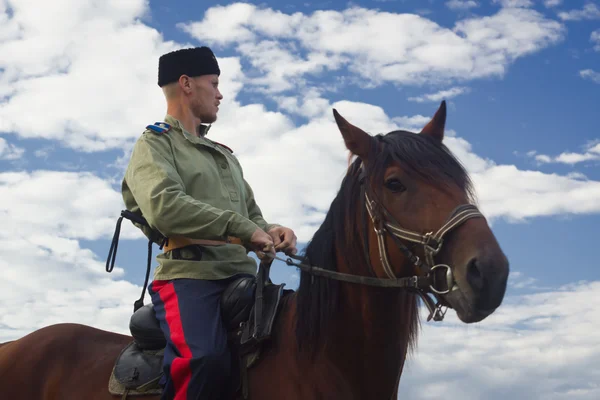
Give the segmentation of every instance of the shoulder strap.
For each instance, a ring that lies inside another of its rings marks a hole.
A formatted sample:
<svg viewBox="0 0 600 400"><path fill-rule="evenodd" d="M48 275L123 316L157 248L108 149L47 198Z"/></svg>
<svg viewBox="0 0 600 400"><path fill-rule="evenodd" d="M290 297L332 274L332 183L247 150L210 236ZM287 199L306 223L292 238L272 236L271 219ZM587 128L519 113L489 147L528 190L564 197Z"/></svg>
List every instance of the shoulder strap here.
<svg viewBox="0 0 600 400"><path fill-rule="evenodd" d="M147 126L146 129L151 131L157 134L162 134L166 133L171 129L171 125L167 123L163 122L155 122L154 124L150 125Z"/></svg>

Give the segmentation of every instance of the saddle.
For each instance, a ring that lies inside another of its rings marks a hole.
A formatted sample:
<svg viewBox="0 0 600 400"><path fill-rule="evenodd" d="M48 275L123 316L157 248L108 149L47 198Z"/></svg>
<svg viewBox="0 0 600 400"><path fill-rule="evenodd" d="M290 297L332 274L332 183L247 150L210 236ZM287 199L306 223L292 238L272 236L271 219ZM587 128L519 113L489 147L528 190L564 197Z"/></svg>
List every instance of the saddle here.
<svg viewBox="0 0 600 400"><path fill-rule="evenodd" d="M261 352L271 336L273 326L279 311L281 300L293 290L283 290L284 284L273 284L269 278L270 266L261 262L257 276L244 276L233 281L224 292L221 298L221 310L228 333L228 337L233 363L231 393L231 399L240 392L245 400L248 395L247 370L257 363ZM122 351L116 361L110 378L109 390L112 395L120 395L124 400L129 396L157 395L162 392L159 382L162 377L162 362L166 341L151 303L136 310L130 319L130 329L133 339Z"/></svg>

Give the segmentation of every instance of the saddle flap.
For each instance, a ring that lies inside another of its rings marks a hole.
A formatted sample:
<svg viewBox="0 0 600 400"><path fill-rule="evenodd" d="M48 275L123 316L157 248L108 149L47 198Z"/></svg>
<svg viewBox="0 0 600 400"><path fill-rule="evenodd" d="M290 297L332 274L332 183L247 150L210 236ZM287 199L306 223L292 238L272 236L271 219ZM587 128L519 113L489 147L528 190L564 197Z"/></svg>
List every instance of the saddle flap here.
<svg viewBox="0 0 600 400"><path fill-rule="evenodd" d="M256 307L253 308L248 322L244 327L240 341L242 355L253 350L254 346L270 338L272 333L272 329L279 309L280 302L286 291L283 289L285 284L268 284L263 287L262 309L258 316L258 322L255 317Z"/></svg>
<svg viewBox="0 0 600 400"><path fill-rule="evenodd" d="M254 303L254 298L256 287L256 278L253 276L249 277L241 277L230 283L222 295L221 300L221 310L225 324L227 325L227 332L238 330L242 323L247 321L252 307Z"/></svg>
<svg viewBox="0 0 600 400"><path fill-rule="evenodd" d="M272 329L279 306L280 301L283 297L285 284L277 285L274 284L265 286L264 291L263 311L259 327L261 328L257 333L258 338L271 336Z"/></svg>
<svg viewBox="0 0 600 400"><path fill-rule="evenodd" d="M155 350L163 348L166 346L166 340L160 326L159 322L156 317L152 304L148 304L137 310L132 316L130 320L130 331L135 341L141 349Z"/></svg>
<svg viewBox="0 0 600 400"><path fill-rule="evenodd" d="M164 349L156 351L144 351L133 341L121 352L115 364L113 372L116 379L120 383L127 389L138 389L154 382L158 382L162 373L162 362L164 353Z"/></svg>

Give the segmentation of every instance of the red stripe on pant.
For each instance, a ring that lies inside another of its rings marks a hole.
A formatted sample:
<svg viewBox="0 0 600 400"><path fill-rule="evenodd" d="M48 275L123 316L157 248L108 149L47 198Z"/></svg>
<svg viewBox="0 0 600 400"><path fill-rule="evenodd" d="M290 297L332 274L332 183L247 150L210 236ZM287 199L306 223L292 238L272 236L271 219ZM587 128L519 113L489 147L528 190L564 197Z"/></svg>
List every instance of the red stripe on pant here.
<svg viewBox="0 0 600 400"><path fill-rule="evenodd" d="M190 360L192 357L192 353L188 345L185 340L180 314L177 296L172 282L162 281L154 281L152 285L153 290L159 294L160 298L164 305L166 314L166 321L169 327L171 340L181 356L174 359L170 368L170 375L175 387L175 395L174 400L186 400L187 396L187 390L191 377Z"/></svg>

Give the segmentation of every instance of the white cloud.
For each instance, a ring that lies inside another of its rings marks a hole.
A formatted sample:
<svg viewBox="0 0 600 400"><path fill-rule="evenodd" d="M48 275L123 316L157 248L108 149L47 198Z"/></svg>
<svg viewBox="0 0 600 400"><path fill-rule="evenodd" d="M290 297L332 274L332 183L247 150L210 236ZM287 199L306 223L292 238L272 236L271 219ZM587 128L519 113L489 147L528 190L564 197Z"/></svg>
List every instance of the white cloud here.
<svg viewBox="0 0 600 400"><path fill-rule="evenodd" d="M571 172L566 175L567 179L568 178L580 180L584 180L588 179L585 174L584 174L580 172Z"/></svg>
<svg viewBox="0 0 600 400"><path fill-rule="evenodd" d="M175 47L173 43L163 41L158 32L138 21L147 11L147 0L123 2L114 0L99 2L89 0L41 2L23 1L11 2L11 9L0 8L0 69L0 131L15 133L23 137L39 137L61 141L69 147L86 151L93 151L120 147L140 134L143 129L139 121L154 121L157 114L163 116L164 102L156 82L157 59L160 54Z"/></svg>
<svg viewBox="0 0 600 400"><path fill-rule="evenodd" d="M445 3L446 6L451 9L456 10L467 10L472 8L479 7L479 5L477 1L471 0L450 0Z"/></svg>
<svg viewBox="0 0 600 400"><path fill-rule="evenodd" d="M564 11L558 13L559 18L566 21L572 21L587 20L600 19L600 9L597 4L591 2L587 2L582 9L578 10Z"/></svg>
<svg viewBox="0 0 600 400"><path fill-rule="evenodd" d="M534 284L535 285L538 279L526 275L519 271L515 271L511 270L508 281L508 287L515 289L535 288Z"/></svg>
<svg viewBox="0 0 600 400"><path fill-rule="evenodd" d="M556 157L556 162L568 164L574 164L592 160L596 160L600 159L600 154L588 153L583 154L575 153L563 153Z"/></svg>
<svg viewBox="0 0 600 400"><path fill-rule="evenodd" d="M535 158L538 162L547 163L548 163L552 162L552 158L547 155L545 155L539 154L541 155L536 155Z"/></svg>
<svg viewBox="0 0 600 400"><path fill-rule="evenodd" d="M15 339L43 326L61 322L76 322L122 333L126 333L133 302L141 294L141 288L118 278L122 273L122 269L116 267L111 276L104 271L104 262L88 249L81 248L77 241L53 236L52 231L47 231L24 238L7 235L0 235L5 246L0 249L0 267L3 271L3 278L0 284L0 342Z"/></svg>
<svg viewBox="0 0 600 400"><path fill-rule="evenodd" d="M287 14L246 4L234 4L210 8L203 20L182 25L182 29L202 42L223 46L235 45L237 49L254 67L251 75L258 75L250 82L274 93L304 86L311 77L326 71L338 71L344 68L354 76L353 82L365 86L375 86L388 81L403 85L455 81L502 75L509 64L516 59L560 41L564 34L564 27L533 10L506 8L491 16L470 18L458 22L452 31L428 19L414 14L396 14L355 7L340 11L318 11L310 15L299 13Z"/></svg>
<svg viewBox="0 0 600 400"><path fill-rule="evenodd" d="M469 173L474 174L482 173L497 166L492 160L482 158L473 151L472 146L469 142L462 138L450 135L445 135L444 144L450 149L466 168Z"/></svg>
<svg viewBox="0 0 600 400"><path fill-rule="evenodd" d="M590 40L593 44L594 42L594 48L596 51L600 51L600 29L596 30L591 33Z"/></svg>
<svg viewBox="0 0 600 400"><path fill-rule="evenodd" d="M431 120L431 116L417 115L416 116L406 117L396 117L392 118L392 121L397 124L399 128L405 130L418 132Z"/></svg>
<svg viewBox="0 0 600 400"><path fill-rule="evenodd" d="M88 173L45 171L36 171L32 173L22 172L12 172L0 173L0 213L9 217L3 223L2 233L24 239L41 234L49 234L57 238L94 240L109 237L112 233L122 205L121 194L113 189L108 182ZM141 237L137 229L129 227L123 224L122 238L137 238Z"/></svg>
<svg viewBox="0 0 600 400"><path fill-rule="evenodd" d="M529 154L536 159L536 161L543 163L560 163L572 165L587 161L600 160L600 142L594 141L585 146L584 151L580 153L570 152L564 152L554 158L547 155L533 153Z"/></svg>
<svg viewBox="0 0 600 400"><path fill-rule="evenodd" d="M531 0L493 0L494 5L495 4L499 4L503 7L529 7L533 6L533 1Z"/></svg>
<svg viewBox="0 0 600 400"><path fill-rule="evenodd" d="M105 272L104 260L100 260L92 251L81 247L79 239L92 240L111 237L121 205L119 193L112 189L109 183L87 173L37 171L33 173L19 173L9 172L0 174L0 214L2 218L0 265L4 276L0 284L0 342L20 336L42 326L58 322L78 322L125 333L133 302L140 294L141 288L122 280L123 269L117 264L111 276ZM122 225L122 240L142 237L139 231L126 221Z"/></svg>
<svg viewBox="0 0 600 400"><path fill-rule="evenodd" d="M7 142L4 138L0 137L0 160L14 160L18 159L22 157L25 151L24 149L17 146L13 144Z"/></svg>
<svg viewBox="0 0 600 400"><path fill-rule="evenodd" d="M561 0L544 0L544 5L549 8L558 6L558 5L562 4L563 1Z"/></svg>
<svg viewBox="0 0 600 400"><path fill-rule="evenodd" d="M34 152L34 155L39 158L47 159L47 158L51 153L54 149L54 146L46 146L39 149Z"/></svg>
<svg viewBox="0 0 600 400"><path fill-rule="evenodd" d="M457 31L464 33L471 43L476 46L482 52L476 60L475 69L481 68L491 74L496 69L505 68L505 64L527 54L535 52L542 48L560 41L564 32L564 27L555 21L547 19L537 12L529 9L506 8L501 10L495 15L490 17L474 18L466 21L462 21L457 24ZM500 66L493 63L501 63Z"/></svg>
<svg viewBox="0 0 600 400"><path fill-rule="evenodd" d="M591 69L587 69L579 71L580 76L585 79L588 79L596 83L600 84L600 72L597 72Z"/></svg>
<svg viewBox="0 0 600 400"><path fill-rule="evenodd" d="M462 325L450 311L442 324L426 323L420 336L418 350L408 361L400 385L401 398L408 398L417 400L447 398L482 399L496 400L507 399L592 400L600 397L600 387L597 380L600 370L597 360L600 355L600 341L596 335L590 333L600 330L600 319L595 302L590 300L596 297L600 286L600 281L578 283L552 290L530 295L507 297L501 307L487 319L476 325Z"/></svg>
<svg viewBox="0 0 600 400"><path fill-rule="evenodd" d="M246 3L235 3L228 6L217 6L209 8L205 13L203 21L178 25L185 31L193 36L209 39L214 43L219 44L241 43L251 41L255 41L258 35L291 38L294 30L298 25L306 22L306 16L301 13L287 14L271 9L259 9L254 5Z"/></svg>
<svg viewBox="0 0 600 400"><path fill-rule="evenodd" d="M438 102L445 99L449 99L468 92L470 90L466 87L454 87L449 89L440 91L436 93L431 94L427 94L415 97L409 97L407 100L421 103L424 102Z"/></svg>
<svg viewBox="0 0 600 400"><path fill-rule="evenodd" d="M356 84L360 87L371 87L386 81L406 84L471 79L501 75L513 60L561 40L565 28L531 10L503 10L490 17L476 17L458 22L453 32L425 18L411 14L395 14L358 8L342 11L320 11L309 15L301 13L288 14L247 4L238 4L208 9L203 21L182 26L202 41L225 45L236 43L240 59L219 57L223 73L224 100L221 116L236 115L238 121L254 121L265 111L264 106L252 104L243 107L234 100L240 88L277 92L300 88L310 101L314 85L306 82L307 77L319 77L324 71L345 69L349 72L319 91L319 96L342 85ZM0 132L14 133L22 137L38 137L60 141L65 146L84 151L98 151L110 148L130 148L132 141L140 135L145 125L163 117L165 110L164 100L156 82L157 56L183 45L164 41L158 32L141 22L148 11L147 1L137 0L123 5L115 0L98 4L89 0L72 5L67 1L38 4L34 8L26 1L19 2L11 9L0 9L0 54L15 54L0 60ZM277 133L290 124L287 118L279 113L269 114ZM292 95L280 93L281 110L294 113ZM315 104L305 101L296 107L312 116L324 101ZM38 16L51 14L57 16L50 21ZM241 148L252 145L252 139L246 139ZM240 64L253 66L243 73ZM398 27L407 30L402 35L397 32ZM29 118L32 113L44 118ZM239 122L245 127L251 124Z"/></svg>
<svg viewBox="0 0 600 400"><path fill-rule="evenodd" d="M259 71L268 72L263 76L250 80L248 84L257 86L268 92L281 92L303 86L303 76L309 74L317 75L326 69L333 70L338 69L344 57L337 55L330 55L322 53L311 53L305 58L294 54L293 45L267 40L256 43L250 42L239 44L238 49L239 53L250 61L251 65Z"/></svg>
<svg viewBox="0 0 600 400"><path fill-rule="evenodd" d="M291 114L295 114L309 118L315 117L321 115L330 105L329 101L321 97L321 93L315 88L311 88L307 90L300 96L276 96L275 99L278 103L279 108Z"/></svg>
<svg viewBox="0 0 600 400"><path fill-rule="evenodd" d="M580 179L572 176L563 176L556 174L547 174L537 171L523 171L509 165L497 165L475 174L473 178L479 190L482 211L490 217L505 218L511 221L521 221L534 217L567 214L577 214L596 213L600 212L600 182Z"/></svg>

